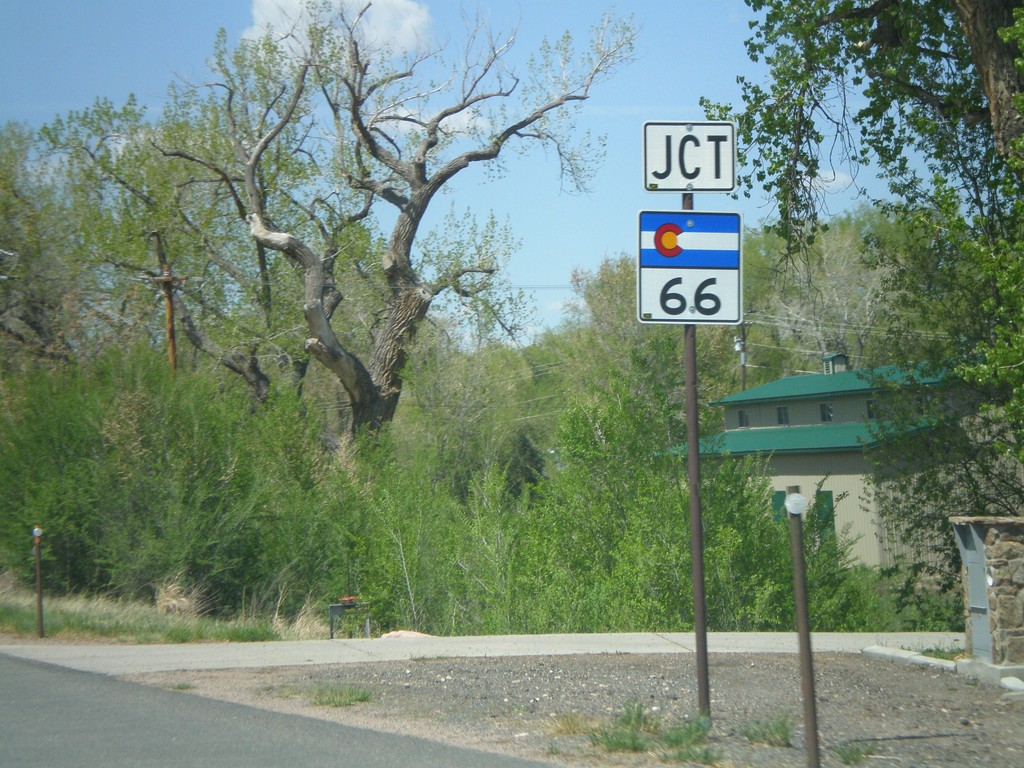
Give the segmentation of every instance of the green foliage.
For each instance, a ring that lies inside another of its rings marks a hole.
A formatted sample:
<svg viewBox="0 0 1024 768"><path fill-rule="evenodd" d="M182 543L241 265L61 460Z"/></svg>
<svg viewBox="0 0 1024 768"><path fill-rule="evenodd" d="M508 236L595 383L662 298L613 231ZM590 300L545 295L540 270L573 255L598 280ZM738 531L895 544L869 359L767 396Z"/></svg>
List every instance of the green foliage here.
<svg viewBox="0 0 1024 768"><path fill-rule="evenodd" d="M961 515L1019 515L1024 503L1024 487L1020 473L1022 416L1015 360L1019 360L1018 318L1020 230L1014 204L1003 203L965 219L962 198L949 186L939 185L936 192L936 209L909 216L908 242L881 256L892 269L888 287L895 303L906 308L906 315L893 325L889 340L893 349L914 350L921 365L913 379L888 385L886 422L877 425L882 449L875 454L878 496L884 519L912 549L908 567L930 566L947 586L959 578L959 554L948 528L949 509Z"/></svg>
<svg viewBox="0 0 1024 768"><path fill-rule="evenodd" d="M0 487L12 502L1 521L5 541L16 543L33 524L42 525L46 588L62 592L99 590L130 596L152 595L157 585L178 573L200 588L216 611L236 606L244 589L255 608L272 609L285 593L293 606L304 597L291 592L293 582L314 585L333 561L333 532L317 482L323 459L315 444L317 422L304 415L300 404L285 392L273 409L247 414L238 397L223 393L215 380L170 375L165 361L142 348L124 354L111 351L93 365L52 373L34 372L8 385L12 404L2 421ZM28 566L18 546L2 551L1 565L25 572Z"/></svg>
<svg viewBox="0 0 1024 768"><path fill-rule="evenodd" d="M754 743L780 747L791 747L795 728L795 721L790 715L784 715L772 719L756 721L745 725L741 731L742 735L750 741Z"/></svg>
<svg viewBox="0 0 1024 768"><path fill-rule="evenodd" d="M711 723L710 718L701 716L672 726L663 732L663 736L666 746L676 748L690 747L704 743L711 730Z"/></svg>
<svg viewBox="0 0 1024 768"><path fill-rule="evenodd" d="M524 532L528 539L524 547L528 565L519 569L520 592L534 596L530 631L547 632L568 620L568 628L578 631L588 626L605 630L622 630L640 625L670 628L679 625L682 608L678 591L689 568L681 510L686 508L671 457L656 456L635 401L622 392L616 400L572 407L564 416L555 453L559 466L539 488Z"/></svg>
<svg viewBox="0 0 1024 768"><path fill-rule="evenodd" d="M881 256L904 243L905 228L883 210L862 205L847 214L834 216L814 233L813 242L808 244L803 258L780 268L785 259L786 242L769 228L744 236L744 311L751 385L763 383L787 375L820 370L821 357L827 354L846 353L853 369L905 363L899 352L892 350L886 337L892 308L888 294L893 268Z"/></svg>
<svg viewBox="0 0 1024 768"><path fill-rule="evenodd" d="M740 116L741 144L750 145L743 164L750 169L744 180L761 188L778 204L779 230L786 236L790 254L802 253L814 231L825 200L823 185L846 171L854 178L861 167L874 167L890 180L894 192L903 200L916 201L925 190L919 160L924 158L925 175L966 175L976 183L995 156L990 126L972 117L985 109L986 100L963 28L951 5L921 1L877 4L868 10L829 0L747 0L756 15L747 47L752 62L763 62L768 74L763 83L746 76L740 77L745 108ZM723 106L707 104L712 111L721 113Z"/></svg>
<svg viewBox="0 0 1024 768"><path fill-rule="evenodd" d="M785 524L773 517L769 488L762 470L753 462L744 459L702 464L703 486L702 501L705 530L705 571L708 624L717 631L743 631L775 629L791 626L793 621L791 569Z"/></svg>
<svg viewBox="0 0 1024 768"><path fill-rule="evenodd" d="M661 725L658 719L650 714L640 701L627 701L624 710L609 728L599 730L591 735L591 741L608 751L629 751L636 752L648 750L655 736L660 733Z"/></svg>
<svg viewBox="0 0 1024 768"><path fill-rule="evenodd" d="M0 368L10 370L41 361L58 360L69 354L73 342L80 347L87 341L76 326L76 306L89 292L93 281L82 263L63 259L63 254L76 252L77 237L68 223L59 190L39 161L33 134L25 127L11 123L0 126L0 290Z"/></svg>
<svg viewBox="0 0 1024 768"><path fill-rule="evenodd" d="M609 752L633 752L650 751L656 748L661 749L662 760L669 762L687 762L703 764L715 764L720 758L718 754L703 746L711 728L710 718L701 717L667 726L660 720L650 714L641 702L630 701L625 704L624 710L609 727L596 729L590 735L591 743Z"/></svg>
<svg viewBox="0 0 1024 768"><path fill-rule="evenodd" d="M649 736L641 731L624 728L613 728L602 730L591 735L591 742L610 752L645 752L650 748L653 742Z"/></svg>
<svg viewBox="0 0 1024 768"><path fill-rule="evenodd" d="M957 552L955 580L950 566L944 563L942 567L936 567L935 561L913 562L899 562L889 569L885 569L879 587L883 597L883 604L892 615L890 622L896 631L963 631L965 619L962 587L959 580L959 553Z"/></svg>
<svg viewBox="0 0 1024 768"><path fill-rule="evenodd" d="M602 344L586 325L567 330L570 338L587 338L595 358L614 351L603 371L581 351L564 358L554 337L522 353L490 345L469 351L437 345L413 379L418 408L347 452L326 451L318 441L324 420L293 388L274 388L261 408L246 408L247 398L206 371L171 373L161 355L144 347L109 352L87 363L7 375L2 380L6 408L0 423L0 490L9 501L0 519L0 565L31 579L28 530L42 525L47 593L82 591L148 597L171 581L219 614L285 616L351 594L368 603L374 630L414 629L435 634L691 630L693 623L686 463L675 451L686 439L674 398L680 388L677 339L660 332L634 338L608 314ZM702 473L709 628L722 632L792 627L791 573L785 524L772 515L768 486L756 465L739 461L706 462ZM811 513L806 524L808 573L815 629L879 629L871 575L849 568L845 539ZM461 420L436 419L427 408L455 402L459 387L472 398ZM559 413L557 428L517 420L550 409ZM700 353L712 357L718 340L713 337ZM590 296L611 296L596 284Z"/></svg>
<svg viewBox="0 0 1024 768"><path fill-rule="evenodd" d="M322 683L314 688L310 696L311 703L315 706L332 707L348 707L360 703L371 701L372 695L368 690L359 687L341 684Z"/></svg>
<svg viewBox="0 0 1024 768"><path fill-rule="evenodd" d="M875 754L876 750L871 744L861 744L854 742L846 742L832 746L831 750L843 765L854 766L863 764L867 758Z"/></svg>
<svg viewBox="0 0 1024 768"><path fill-rule="evenodd" d="M363 481L350 509L345 532L351 568L355 578L350 594L358 594L372 601L374 614L382 625L425 631L451 633L454 629L443 627L449 606L446 589L455 567L448 536L457 520L458 507L454 499L424 477L419 467L403 467L382 449L369 468L372 476Z"/></svg>
<svg viewBox="0 0 1024 768"><path fill-rule="evenodd" d="M887 335L880 347L891 361L906 366L921 364L924 375L942 378L941 386L899 386L891 393L892 417L882 430L886 444L875 456L878 471L877 496L884 522L907 546L908 578L924 575L948 588L959 575L959 556L948 526L949 513L1019 515L1024 503L1020 469L1024 382L1021 371L1022 224L1022 139L1008 125L1019 118L1021 79L1009 61L1024 40L1024 15L1010 4L904 2L861 4L823 0L747 0L756 15L747 47L752 61L764 63L764 82L741 77L744 106L739 117L741 143L748 144L746 183L765 190L777 202L779 217L768 225L784 240L774 264L792 278L826 266L819 250L829 177L872 169L887 181L890 200L880 201L890 226L865 238L871 271L883 280L875 296L888 308ZM831 271L814 279L823 296L836 276ZM727 114L727 106L707 104L712 113ZM988 24L1010 47L999 46Z"/></svg>

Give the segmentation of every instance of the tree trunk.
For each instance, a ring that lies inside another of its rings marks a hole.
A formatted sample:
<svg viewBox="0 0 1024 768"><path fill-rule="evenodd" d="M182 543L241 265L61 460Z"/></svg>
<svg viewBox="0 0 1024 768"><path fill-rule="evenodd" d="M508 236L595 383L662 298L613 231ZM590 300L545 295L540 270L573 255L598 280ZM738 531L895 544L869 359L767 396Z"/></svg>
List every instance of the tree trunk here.
<svg viewBox="0 0 1024 768"><path fill-rule="evenodd" d="M973 59L989 103L989 109L997 150L1004 158L1018 157L1022 155L1021 148L1013 146L1024 132L1024 119L1015 103L1015 98L1024 91L1024 78L1018 69L1016 60L1022 55L1016 44L1004 42L998 31L1014 24L1013 10L1020 5L1019 0L953 0L952 4L956 11L972 51Z"/></svg>
<svg viewBox="0 0 1024 768"><path fill-rule="evenodd" d="M353 401L353 433L366 426L376 429L393 419L403 387L402 371L406 362L409 348L415 339L419 324L425 318L430 306L433 296L425 287L417 285L396 290L389 305L384 325L376 338L370 364L370 374L375 385L373 397L358 403Z"/></svg>

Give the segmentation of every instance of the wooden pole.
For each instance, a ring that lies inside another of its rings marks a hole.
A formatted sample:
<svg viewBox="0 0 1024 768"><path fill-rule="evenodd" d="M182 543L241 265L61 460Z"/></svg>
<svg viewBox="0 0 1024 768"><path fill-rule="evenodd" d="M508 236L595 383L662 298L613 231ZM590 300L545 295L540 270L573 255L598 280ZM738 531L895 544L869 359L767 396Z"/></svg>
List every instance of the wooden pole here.
<svg viewBox="0 0 1024 768"><path fill-rule="evenodd" d="M152 278L153 281L162 284L165 301L165 322L168 345L168 357L172 372L176 372L177 367L176 354L176 343L174 319L173 294L174 289L178 283L184 282L187 278L175 278L172 273L170 265L166 258L163 247L162 238L158 232L152 232L151 235L162 275Z"/></svg>
<svg viewBox="0 0 1024 768"><path fill-rule="evenodd" d="M163 275L159 278L162 283L165 297L165 316L166 330L168 342L168 356L172 371L176 372L176 343L174 322L173 301L173 295L174 279L170 271L169 265L164 265Z"/></svg>

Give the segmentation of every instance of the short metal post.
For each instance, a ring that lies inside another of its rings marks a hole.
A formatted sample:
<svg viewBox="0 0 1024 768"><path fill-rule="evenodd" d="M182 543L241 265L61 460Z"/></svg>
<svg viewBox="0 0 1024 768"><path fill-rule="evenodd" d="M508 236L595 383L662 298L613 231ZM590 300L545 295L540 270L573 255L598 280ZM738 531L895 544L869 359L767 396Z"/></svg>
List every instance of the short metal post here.
<svg viewBox="0 0 1024 768"><path fill-rule="evenodd" d="M39 639L44 637L43 606L42 580L41 565L41 540L42 530L40 526L35 526L32 531L34 542L34 553L36 577L36 597L37 619L37 630Z"/></svg>
<svg viewBox="0 0 1024 768"><path fill-rule="evenodd" d="M802 682L805 733L808 764L809 768L819 768L820 762L816 708L816 701L810 631L802 525L802 517L808 502L799 492L799 487L789 487L785 503L788 514L790 544L793 566L793 579Z"/></svg>

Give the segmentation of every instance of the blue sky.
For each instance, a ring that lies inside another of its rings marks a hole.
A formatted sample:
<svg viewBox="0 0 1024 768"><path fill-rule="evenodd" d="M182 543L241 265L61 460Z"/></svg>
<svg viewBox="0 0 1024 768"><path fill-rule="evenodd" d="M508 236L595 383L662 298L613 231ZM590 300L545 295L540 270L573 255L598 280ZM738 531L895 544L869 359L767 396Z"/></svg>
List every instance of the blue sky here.
<svg viewBox="0 0 1024 768"><path fill-rule="evenodd" d="M751 13L741 0L640 0L618 5L620 15L634 14L642 29L634 62L597 90L581 112L580 127L607 137L606 157L593 181L591 194L571 195L561 192L556 161L539 153L509 163L509 173L495 182L476 172L459 179L451 197L459 211L469 207L481 217L492 211L508 221L522 245L510 264L513 285L530 286L543 324L556 323L573 269L594 270L606 256L636 253L638 211L679 209L679 194L644 192L642 181L642 128L645 121L703 120L699 97L738 104L737 74L756 74L743 49ZM155 114L160 109L167 84L178 76L201 80L218 29L223 27L233 43L255 22L273 13L274 0L1 0L4 21L0 33L0 121L17 120L38 126L70 110L86 108L100 95L119 103L131 92ZM463 13L481 13L496 31L518 30L515 55L523 61L543 37L555 38L568 28L581 41L606 7L595 0L377 0L379 6L396 4L441 37L460 38ZM757 226L770 209L765 200L734 200L723 194L697 194L694 206L699 210L741 212L747 227ZM432 214L435 223L448 211L448 200L441 200Z"/></svg>

